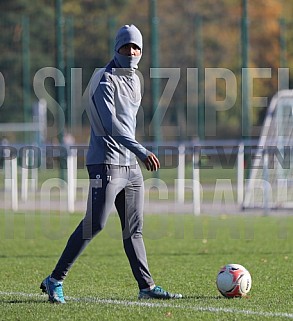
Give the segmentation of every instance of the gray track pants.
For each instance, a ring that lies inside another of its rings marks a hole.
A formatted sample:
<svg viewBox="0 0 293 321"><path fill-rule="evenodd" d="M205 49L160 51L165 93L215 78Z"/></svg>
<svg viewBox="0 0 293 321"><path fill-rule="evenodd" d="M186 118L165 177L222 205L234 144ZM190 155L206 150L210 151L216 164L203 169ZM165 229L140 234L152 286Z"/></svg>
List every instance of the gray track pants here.
<svg viewBox="0 0 293 321"><path fill-rule="evenodd" d="M64 250L51 276L57 280L63 280L74 262L92 238L100 232L104 227L114 203L118 212L121 223L124 247L127 256L134 276L140 289L147 288L154 284L148 267L145 248L142 236L143 216L143 206L144 190L142 174L139 165L125 166L121 166L102 164L88 166L88 170L90 179L90 186L86 214L84 218L70 237Z"/></svg>

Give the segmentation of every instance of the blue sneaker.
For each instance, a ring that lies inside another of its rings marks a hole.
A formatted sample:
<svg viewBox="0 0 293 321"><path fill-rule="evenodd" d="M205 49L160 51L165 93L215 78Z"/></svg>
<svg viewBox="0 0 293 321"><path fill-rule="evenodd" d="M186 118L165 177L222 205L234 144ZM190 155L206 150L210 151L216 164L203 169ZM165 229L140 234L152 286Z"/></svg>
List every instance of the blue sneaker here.
<svg viewBox="0 0 293 321"><path fill-rule="evenodd" d="M152 290L140 290L139 294L138 299L180 299L183 297L182 294L174 294L166 291L159 286L155 286Z"/></svg>
<svg viewBox="0 0 293 321"><path fill-rule="evenodd" d="M52 303L59 303L63 304L66 303L64 297L63 293L62 282L53 282L50 280L50 276L49 276L43 280L40 286L40 288L44 294L45 293L48 294L49 300Z"/></svg>

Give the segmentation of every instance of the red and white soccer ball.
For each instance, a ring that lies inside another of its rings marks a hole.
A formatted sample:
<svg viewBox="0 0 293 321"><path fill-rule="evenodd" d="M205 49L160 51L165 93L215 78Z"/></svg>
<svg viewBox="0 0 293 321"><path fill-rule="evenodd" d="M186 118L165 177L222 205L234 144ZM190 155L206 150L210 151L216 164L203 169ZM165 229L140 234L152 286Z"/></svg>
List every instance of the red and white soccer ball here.
<svg viewBox="0 0 293 321"><path fill-rule="evenodd" d="M249 272L246 268L239 264L228 264L221 268L217 276L216 284L219 291L222 295L228 298L238 297L242 297L247 295L251 288L252 283L251 276Z"/></svg>

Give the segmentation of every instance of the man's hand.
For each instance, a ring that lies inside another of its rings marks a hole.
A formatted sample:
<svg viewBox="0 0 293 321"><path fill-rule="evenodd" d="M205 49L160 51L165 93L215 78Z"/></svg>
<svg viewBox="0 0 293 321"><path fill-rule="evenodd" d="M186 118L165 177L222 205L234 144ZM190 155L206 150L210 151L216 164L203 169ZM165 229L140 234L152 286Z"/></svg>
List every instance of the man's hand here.
<svg viewBox="0 0 293 321"><path fill-rule="evenodd" d="M153 154L151 154L145 159L144 163L146 167L147 170L150 171L157 171L160 167L160 163L158 159L155 154L151 153Z"/></svg>

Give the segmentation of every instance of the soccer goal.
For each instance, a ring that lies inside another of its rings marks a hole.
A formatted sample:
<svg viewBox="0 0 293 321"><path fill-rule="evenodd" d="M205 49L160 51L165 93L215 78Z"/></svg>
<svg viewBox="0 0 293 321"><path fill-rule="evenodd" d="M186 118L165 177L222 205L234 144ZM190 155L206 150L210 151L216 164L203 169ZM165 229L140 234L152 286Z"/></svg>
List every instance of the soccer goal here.
<svg viewBox="0 0 293 321"><path fill-rule="evenodd" d="M293 162L292 158L293 142L293 90L281 90L272 99L268 109L257 148L252 161L249 179L246 181L245 194L243 205L244 208L259 208L270 209L293 208Z"/></svg>

